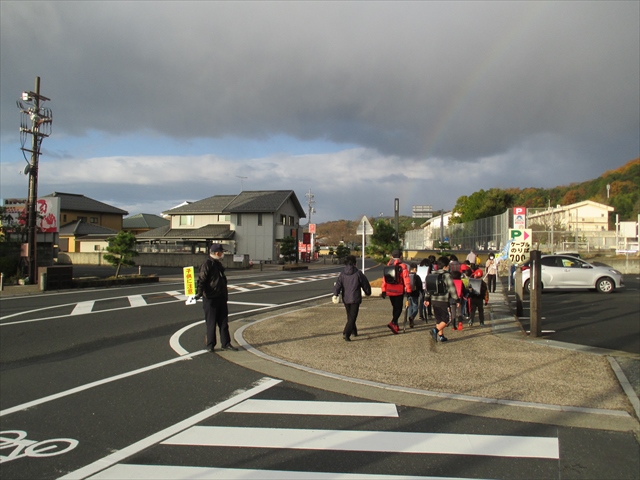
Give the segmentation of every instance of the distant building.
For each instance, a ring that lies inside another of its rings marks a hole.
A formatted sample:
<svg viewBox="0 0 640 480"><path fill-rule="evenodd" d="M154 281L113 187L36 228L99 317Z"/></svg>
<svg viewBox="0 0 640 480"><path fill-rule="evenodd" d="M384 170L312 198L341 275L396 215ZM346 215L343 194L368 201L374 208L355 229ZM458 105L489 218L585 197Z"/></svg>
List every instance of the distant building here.
<svg viewBox="0 0 640 480"><path fill-rule="evenodd" d="M168 225L170 220L157 215L141 213L123 219L123 224L122 229L132 233L135 235Z"/></svg>
<svg viewBox="0 0 640 480"><path fill-rule="evenodd" d="M186 252L190 253L205 252L211 243L224 243L232 253L248 255L254 261L279 261L279 244L282 239L290 236L302 240L300 219L307 217L293 190L276 190L274 191L244 191L237 195L217 195L176 207L161 213L170 217L170 224L137 235L139 251L160 252Z"/></svg>
<svg viewBox="0 0 640 480"><path fill-rule="evenodd" d="M615 208L603 204L587 200L564 206L558 205L554 208L550 208L532 213L527 212L527 225L537 224L549 226L555 224L560 224L570 231L586 232L591 231L609 231L609 212L613 212Z"/></svg>
<svg viewBox="0 0 640 480"><path fill-rule="evenodd" d="M59 199L60 207L59 252L87 252L99 250L103 250L108 244L107 240L122 230L123 218L129 212L79 194L55 192L43 198L54 197Z"/></svg>

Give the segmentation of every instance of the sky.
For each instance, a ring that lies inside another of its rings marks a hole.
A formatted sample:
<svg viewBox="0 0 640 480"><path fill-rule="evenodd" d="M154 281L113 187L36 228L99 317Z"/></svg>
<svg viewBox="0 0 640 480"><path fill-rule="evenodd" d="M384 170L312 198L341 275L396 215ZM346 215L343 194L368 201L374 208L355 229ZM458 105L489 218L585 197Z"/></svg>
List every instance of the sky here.
<svg viewBox="0 0 640 480"><path fill-rule="evenodd" d="M492 188L554 187L593 179L640 156L640 1L304 1L127 1L0 1L0 198L27 198L28 184L19 131L21 115L16 103L23 91L34 91L36 77L40 77L40 90L53 114L50 136L43 139L39 164L38 195L60 192L81 194L134 213L158 214L186 201L253 190L294 190L308 217L310 192L314 197L312 223L393 214L395 197L399 199L400 215L411 215L412 205L430 205L435 209L452 209L459 197Z"/></svg>

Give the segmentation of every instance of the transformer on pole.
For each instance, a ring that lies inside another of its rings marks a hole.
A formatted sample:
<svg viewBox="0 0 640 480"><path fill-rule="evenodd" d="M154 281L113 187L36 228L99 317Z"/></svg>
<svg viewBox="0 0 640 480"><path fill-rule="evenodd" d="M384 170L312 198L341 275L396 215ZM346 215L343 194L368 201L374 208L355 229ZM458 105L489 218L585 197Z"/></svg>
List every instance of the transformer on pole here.
<svg viewBox="0 0 640 480"><path fill-rule="evenodd" d="M38 283L37 274L37 212L36 208L37 198L38 164L42 140L51 134L52 113L49 108L45 108L41 104L51 99L40 95L40 77L36 77L34 91L26 91L22 93L21 99L17 101L18 108L22 114L20 127L21 149L27 163L24 173L29 175L29 190L27 204L27 234L28 238L27 249L29 280L32 284ZM29 134L31 137L31 149L25 147ZM29 161L27 158L26 151L32 155Z"/></svg>

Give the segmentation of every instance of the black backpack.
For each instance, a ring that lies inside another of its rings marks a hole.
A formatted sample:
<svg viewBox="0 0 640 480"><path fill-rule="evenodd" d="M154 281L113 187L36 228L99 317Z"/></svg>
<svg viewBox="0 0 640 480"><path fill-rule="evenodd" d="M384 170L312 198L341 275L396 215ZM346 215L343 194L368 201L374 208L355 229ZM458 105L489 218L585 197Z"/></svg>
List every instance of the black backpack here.
<svg viewBox="0 0 640 480"><path fill-rule="evenodd" d="M470 295L476 297L482 296L481 295L482 280L478 278L470 278L469 281L469 287Z"/></svg>
<svg viewBox="0 0 640 480"><path fill-rule="evenodd" d="M383 273L384 279L387 284L402 284L402 268L400 263L398 263L394 265L388 265L384 267Z"/></svg>
<svg viewBox="0 0 640 480"><path fill-rule="evenodd" d="M425 283L426 285L426 292L431 295L440 296L446 295L448 292L448 287L445 280L445 271L440 271L427 275Z"/></svg>

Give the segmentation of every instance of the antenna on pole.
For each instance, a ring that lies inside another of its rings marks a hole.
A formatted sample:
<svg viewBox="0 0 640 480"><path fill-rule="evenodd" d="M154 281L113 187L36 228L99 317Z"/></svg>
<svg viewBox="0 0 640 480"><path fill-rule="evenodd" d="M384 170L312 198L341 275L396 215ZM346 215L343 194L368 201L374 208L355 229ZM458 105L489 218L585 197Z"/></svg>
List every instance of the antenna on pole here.
<svg viewBox="0 0 640 480"><path fill-rule="evenodd" d="M245 176L235 176L241 180L241 193L244 189L244 185L243 183L244 179L245 179L249 178Z"/></svg>

